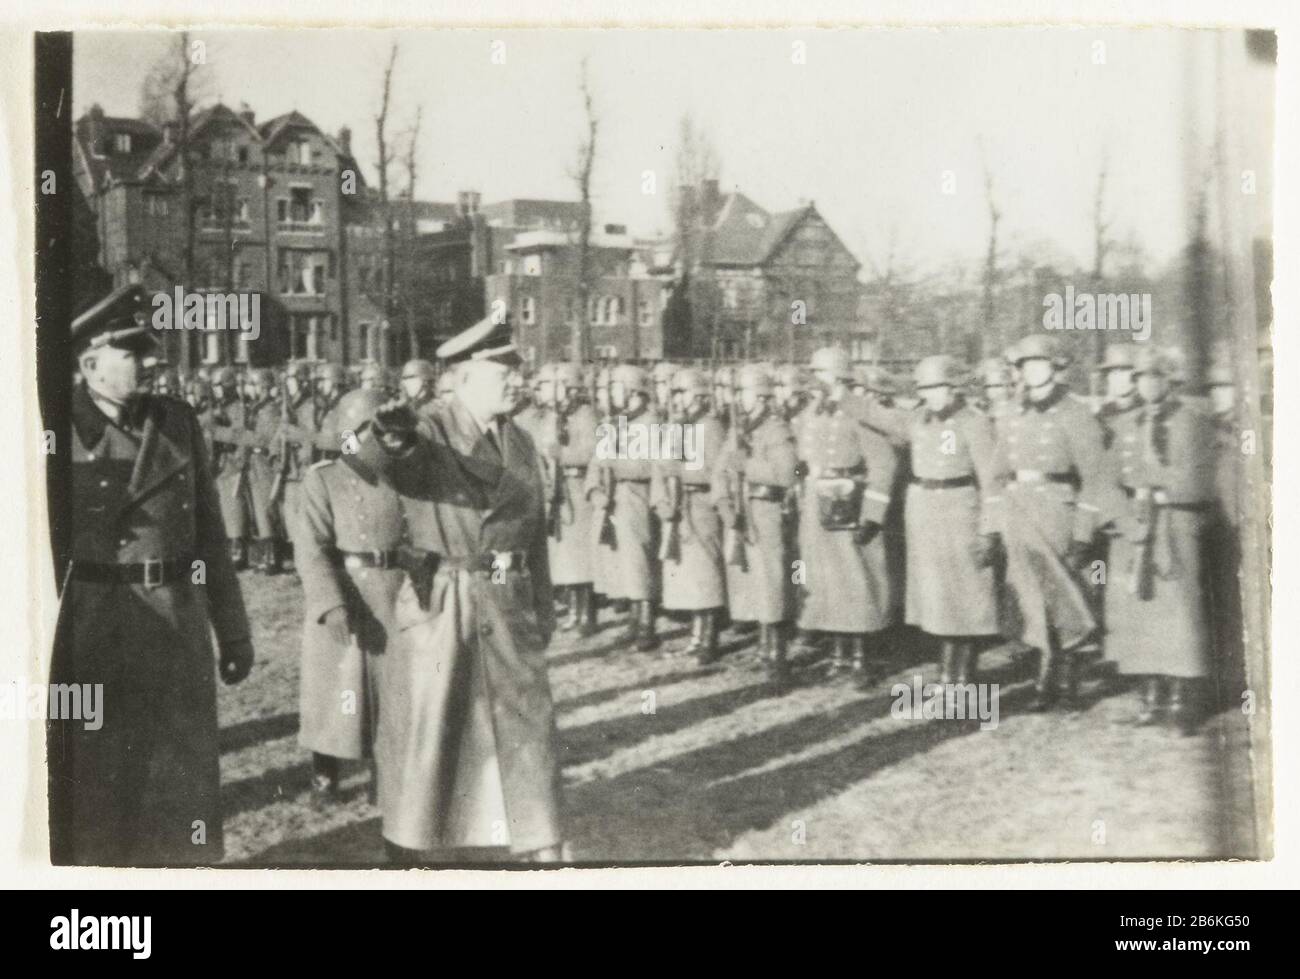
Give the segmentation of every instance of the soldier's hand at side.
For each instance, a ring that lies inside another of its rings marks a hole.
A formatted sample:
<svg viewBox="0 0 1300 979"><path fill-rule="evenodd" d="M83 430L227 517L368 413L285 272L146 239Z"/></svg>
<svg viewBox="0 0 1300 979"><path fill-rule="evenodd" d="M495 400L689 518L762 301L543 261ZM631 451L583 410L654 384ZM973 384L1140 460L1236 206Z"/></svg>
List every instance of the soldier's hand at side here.
<svg viewBox="0 0 1300 979"><path fill-rule="evenodd" d="M882 527L879 523L872 521L864 521L853 531L855 544L859 546L865 546L871 542L879 532Z"/></svg>
<svg viewBox="0 0 1300 979"><path fill-rule="evenodd" d="M237 684L247 677L254 661L254 652L251 640L244 639L222 645L220 651L220 660L219 669L223 682L228 685Z"/></svg>
<svg viewBox="0 0 1300 979"><path fill-rule="evenodd" d="M326 612L323 618L323 623L333 642L340 646L347 646L350 641L351 632L346 607L340 606Z"/></svg>

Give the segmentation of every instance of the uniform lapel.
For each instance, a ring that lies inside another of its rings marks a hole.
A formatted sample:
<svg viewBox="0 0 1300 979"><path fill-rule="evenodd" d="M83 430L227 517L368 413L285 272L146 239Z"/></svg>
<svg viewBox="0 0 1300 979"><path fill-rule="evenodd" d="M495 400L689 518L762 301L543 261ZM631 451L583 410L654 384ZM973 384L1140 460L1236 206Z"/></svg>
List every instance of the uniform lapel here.
<svg viewBox="0 0 1300 979"><path fill-rule="evenodd" d="M465 469L486 488L494 487L500 479L503 471L502 457L459 399L454 399L452 411L454 430L451 434L453 447L460 457Z"/></svg>
<svg viewBox="0 0 1300 979"><path fill-rule="evenodd" d="M146 418L140 445L122 509L127 509L145 497L162 483L186 467L189 461L188 454L182 451L163 428L164 412L155 406L151 406Z"/></svg>

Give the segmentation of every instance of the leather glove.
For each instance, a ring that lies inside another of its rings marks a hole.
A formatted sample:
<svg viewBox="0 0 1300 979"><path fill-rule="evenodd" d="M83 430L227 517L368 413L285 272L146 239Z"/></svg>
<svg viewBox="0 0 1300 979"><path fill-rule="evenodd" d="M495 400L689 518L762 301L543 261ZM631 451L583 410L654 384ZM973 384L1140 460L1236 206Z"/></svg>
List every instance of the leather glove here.
<svg viewBox="0 0 1300 979"><path fill-rule="evenodd" d="M873 521L866 521L861 523L853 530L854 542L859 546L865 546L870 543L881 530L881 525Z"/></svg>
<svg viewBox="0 0 1300 979"><path fill-rule="evenodd" d="M222 644L220 649L219 670L223 682L228 685L237 684L248 676L254 661L254 650L250 639L243 639L233 642Z"/></svg>
<svg viewBox="0 0 1300 979"><path fill-rule="evenodd" d="M974 551L976 567L985 568L994 567L1002 547L1001 535L997 533L982 533L976 539Z"/></svg>
<svg viewBox="0 0 1300 979"><path fill-rule="evenodd" d="M1072 569L1081 570L1087 563L1091 548L1089 543L1076 540L1072 540L1067 548L1066 562Z"/></svg>
<svg viewBox="0 0 1300 979"><path fill-rule="evenodd" d="M438 562L437 557L429 552L403 546L400 550L401 558L400 562L411 582L422 611L429 611L431 604L431 593Z"/></svg>
<svg viewBox="0 0 1300 979"><path fill-rule="evenodd" d="M346 607L338 606L327 611L324 616L323 622L333 642L339 646L346 646L350 643L351 632Z"/></svg>

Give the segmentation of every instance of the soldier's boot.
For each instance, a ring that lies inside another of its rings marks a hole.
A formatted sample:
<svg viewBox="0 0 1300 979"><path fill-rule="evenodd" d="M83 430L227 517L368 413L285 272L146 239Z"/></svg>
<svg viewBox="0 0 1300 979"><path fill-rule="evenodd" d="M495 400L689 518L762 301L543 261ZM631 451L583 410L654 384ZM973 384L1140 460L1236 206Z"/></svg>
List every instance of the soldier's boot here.
<svg viewBox="0 0 1300 979"><path fill-rule="evenodd" d="M978 665L978 652L974 642L970 640L964 640L956 644L955 669L955 682L964 684L977 681Z"/></svg>
<svg viewBox="0 0 1300 979"><path fill-rule="evenodd" d="M719 632L718 611L713 608L702 613L702 643L696 654L697 663L701 666L707 666L717 662L720 656L719 644L718 640Z"/></svg>
<svg viewBox="0 0 1300 979"><path fill-rule="evenodd" d="M1169 721L1183 736L1190 737L1198 733L1203 718L1194 680L1187 678L1175 677L1170 680L1171 687L1169 701Z"/></svg>
<svg viewBox="0 0 1300 979"><path fill-rule="evenodd" d="M869 660L867 650L867 637L862 634L855 634L850 637L850 647L852 659L852 672L855 685L859 688L864 689L873 686L879 679L882 671L879 665Z"/></svg>
<svg viewBox="0 0 1300 979"><path fill-rule="evenodd" d="M592 585L588 584L578 585L576 592L578 607L577 617L578 621L577 630L579 637L589 637L597 631L597 607Z"/></svg>
<svg viewBox="0 0 1300 979"><path fill-rule="evenodd" d="M296 572L296 565L294 545L291 540L286 539L278 542L278 548L280 556L280 565L283 570L287 572Z"/></svg>
<svg viewBox="0 0 1300 979"><path fill-rule="evenodd" d="M425 862L421 851L400 846L391 842L385 838L383 842L388 863L393 867L405 869L411 869L423 866Z"/></svg>
<svg viewBox="0 0 1300 979"><path fill-rule="evenodd" d="M1138 726L1148 726L1157 723L1161 718L1163 710L1161 702L1161 678L1153 675L1145 678L1142 683L1139 708L1134 723Z"/></svg>
<svg viewBox="0 0 1300 979"><path fill-rule="evenodd" d="M1079 694L1082 661L1080 655L1074 651L1060 653L1062 658L1060 687L1061 691L1059 703L1061 708L1067 711L1074 712L1081 710L1083 706Z"/></svg>
<svg viewBox="0 0 1300 979"><path fill-rule="evenodd" d="M690 628L690 637L686 646L682 648L681 654L685 656L695 655L704 644L706 625L706 613L702 611L692 613Z"/></svg>
<svg viewBox="0 0 1300 979"><path fill-rule="evenodd" d="M827 668L827 676L832 679L840 677L849 671L851 667L850 641L851 637L845 634L834 633L830 634L831 649L831 655Z"/></svg>
<svg viewBox="0 0 1300 979"><path fill-rule="evenodd" d="M337 802L339 789L339 759L320 753L313 753L312 758L313 777L311 783L311 804L314 809L321 810L329 808Z"/></svg>
<svg viewBox="0 0 1300 979"><path fill-rule="evenodd" d="M283 566L283 542L273 537L265 540L265 573L269 575L276 575L282 572Z"/></svg>
<svg viewBox="0 0 1300 979"><path fill-rule="evenodd" d="M579 603L579 597L581 586L567 586L563 591L566 608L566 614L559 625L560 631L573 631L579 623L580 616Z"/></svg>
<svg viewBox="0 0 1300 979"><path fill-rule="evenodd" d="M778 689L784 689L790 683L790 674L787 656L785 624L779 622L765 627L767 634L768 645L766 655L766 666L769 682Z"/></svg>
<svg viewBox="0 0 1300 979"><path fill-rule="evenodd" d="M957 643L944 639L941 643L940 683L946 685L954 683L956 674Z"/></svg>
<svg viewBox="0 0 1300 979"><path fill-rule="evenodd" d="M1035 712L1044 712L1054 708L1059 692L1057 684L1059 669L1060 651L1050 646L1042 650L1035 690L1035 697L1030 709Z"/></svg>
<svg viewBox="0 0 1300 979"><path fill-rule="evenodd" d="M637 616L640 628L636 644L637 651L648 652L657 649L661 643L656 632L656 610L653 600L644 600L636 603L637 607L634 611Z"/></svg>
<svg viewBox="0 0 1300 979"><path fill-rule="evenodd" d="M642 633L642 624L639 612L639 602L628 602L624 600L619 600L627 605L630 609L627 625L623 633L621 643L625 645L634 645L640 640ZM613 606L617 612L620 603L616 602Z"/></svg>
<svg viewBox="0 0 1300 979"><path fill-rule="evenodd" d="M791 651L794 656L813 656L819 649L819 643L817 634L808 630L796 629L794 641Z"/></svg>
<svg viewBox="0 0 1300 979"><path fill-rule="evenodd" d="M236 571L245 570L248 566L248 554L245 540L242 538L228 538L228 547L232 563Z"/></svg>

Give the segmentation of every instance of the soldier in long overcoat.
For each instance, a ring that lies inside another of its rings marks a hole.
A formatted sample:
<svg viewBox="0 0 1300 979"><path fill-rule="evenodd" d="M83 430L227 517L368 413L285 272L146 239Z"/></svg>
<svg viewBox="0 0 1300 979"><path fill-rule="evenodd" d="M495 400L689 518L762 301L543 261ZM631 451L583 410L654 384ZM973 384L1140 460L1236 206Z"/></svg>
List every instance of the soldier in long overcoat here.
<svg viewBox="0 0 1300 979"><path fill-rule="evenodd" d="M593 520L598 538L597 553L607 561L606 596L629 601L632 605L630 626L623 638L642 651L654 650L660 644L656 631L656 606L661 593L658 556L659 524L650 501L650 485L654 464L650 457L654 428L663 420L651 403L650 377L642 367L624 364L613 369L610 376L611 405L615 416L598 431L596 450L588 470L587 491L596 512Z"/></svg>
<svg viewBox="0 0 1300 979"><path fill-rule="evenodd" d="M225 367L217 371L212 382L212 401L209 422L209 435L213 448L212 465L231 557L236 569L242 570L248 562L248 535L251 522L251 501L248 493L246 471L249 452L245 404L240 393L240 381L233 367Z"/></svg>
<svg viewBox="0 0 1300 979"><path fill-rule="evenodd" d="M314 446L317 429L316 407L311 378L311 365L299 359L287 365L284 381L284 393L287 400L282 409L282 416L272 448L271 464L279 483L279 509L278 532L285 536L277 539L280 559L287 562L293 558L292 547L297 535L295 526L301 507L301 492L304 475L314 456Z"/></svg>
<svg viewBox="0 0 1300 979"><path fill-rule="evenodd" d="M251 420L251 429L247 442L249 450L246 472L246 483L251 503L254 536L250 544L250 564L259 570L273 574L279 572L280 564L276 543L282 535L282 522L272 494L276 479L275 454L278 448L281 410L274 373L269 368L257 368L249 376L247 413Z"/></svg>
<svg viewBox="0 0 1300 979"><path fill-rule="evenodd" d="M398 549L402 543L402 513L397 493L383 477L382 451L370 426L375 413L386 401L381 391L357 390L344 396L338 407L339 424L356 434L355 450L311 465L303 476L300 514L294 525L296 561L304 592L304 625L300 674L299 743L313 753L313 801L319 805L332 801L338 792L339 759L361 759L371 755L373 726L384 701L384 683L398 631L393 617L396 597L404 577ZM375 753L390 764L379 773L379 783L397 778L392 747Z"/></svg>
<svg viewBox="0 0 1300 979"><path fill-rule="evenodd" d="M547 550L542 466L534 442L509 419L508 371L517 358L507 324L485 319L438 348L438 357L458 364L456 397L429 413L430 435L392 472L405 517L407 547L426 558L427 564L408 565L408 575L397 596L395 614L399 637L389 666L399 677L379 717L375 746L402 745L392 792L379 757L384 837L399 856L414 851L499 847L556 860L563 837L554 714L544 654L555 624ZM388 426L382 411L375 424Z"/></svg>
<svg viewBox="0 0 1300 979"><path fill-rule="evenodd" d="M760 623L759 651L774 682L783 683L788 679L786 630L795 613L793 574L794 489L798 462L794 438L788 423L773 403L774 389L770 374L754 366L746 366L737 373L737 393L742 414L737 421L742 428L734 433L713 475L715 500L725 526L731 529L726 587L731 619Z"/></svg>
<svg viewBox="0 0 1300 979"><path fill-rule="evenodd" d="M230 556L204 440L191 409L179 400L145 394L142 358L152 346L144 289L137 285L119 289L73 322L72 337L82 381L73 389L70 441L72 480L65 513L71 525L71 565L65 574L50 683L76 685L84 696L98 689L99 720L70 716L52 717L49 733L51 855L55 864L124 865L197 865L217 863L222 855L218 736L212 631L218 639L221 676L230 684L245 678L254 658L245 610Z"/></svg>
<svg viewBox="0 0 1300 979"><path fill-rule="evenodd" d="M894 493L897 459L889 441L863 424L857 399L847 390L853 371L847 355L837 348L823 348L813 354L812 371L827 394L801 429L797 453L806 470L799 525L799 554L803 567L803 601L798 624L804 629L833 634L832 673L842 672L851 666L860 682L870 681L866 637L891 626L893 582L889 578L886 545L880 531Z"/></svg>
<svg viewBox="0 0 1300 979"><path fill-rule="evenodd" d="M726 587L722 548L722 529L712 493L713 468L723 453L724 432L721 423L709 413L709 382L702 372L690 368L679 370L669 384L680 406L663 452L652 470L651 497L660 525L663 608L691 613L691 637L683 653L696 656L703 666L718 659L718 611L726 606Z"/></svg>
<svg viewBox="0 0 1300 979"><path fill-rule="evenodd" d="M1135 357L1134 371L1143 405L1115 419L1114 440L1107 459L1107 476L1117 484L1124 497L1110 549L1110 564L1106 584L1107 657L1117 662L1121 673L1144 677L1139 723L1153 723L1167 710L1170 720L1187 732L1195 731L1203 705L1199 685L1210 674L1210 633L1202 565L1205 543L1215 518L1216 462L1214 421L1202 410L1188 405L1168 390L1171 366L1159 350L1142 347Z"/></svg>
<svg viewBox="0 0 1300 979"><path fill-rule="evenodd" d="M991 538L995 528L989 507L999 501L1001 491L994 469L994 439L988 417L966 405L957 391L961 383L960 370L950 357L939 355L921 359L915 370L915 383L926 407L906 412L869 405L863 415L868 424L908 444L911 472L905 503L906 569L906 621L941 640L941 683L966 683L975 673L976 640L998 633L997 595L993 567L996 545Z"/></svg>
<svg viewBox="0 0 1300 979"><path fill-rule="evenodd" d="M1101 480L1102 431L1089 409L1054 380L1053 351L1041 335L1030 335L1013 351L1023 390L1021 401L998 424L994 468L1005 489L992 511L1006 557L1006 587L1003 591L1002 632L1041 652L1035 709L1045 710L1058 703L1072 707L1077 690L1078 662L1072 652L1090 638L1097 628L1081 570L1087 561L1102 509L1104 484Z"/></svg>
<svg viewBox="0 0 1300 979"><path fill-rule="evenodd" d="M578 630L588 636L594 630L592 507L585 490L588 469L595 451L597 419L594 409L584 401L585 386L579 364L561 363L555 366L553 376L555 405L540 428L536 442L546 464L550 571L553 587L561 589L568 612L559 627L563 630Z"/></svg>

